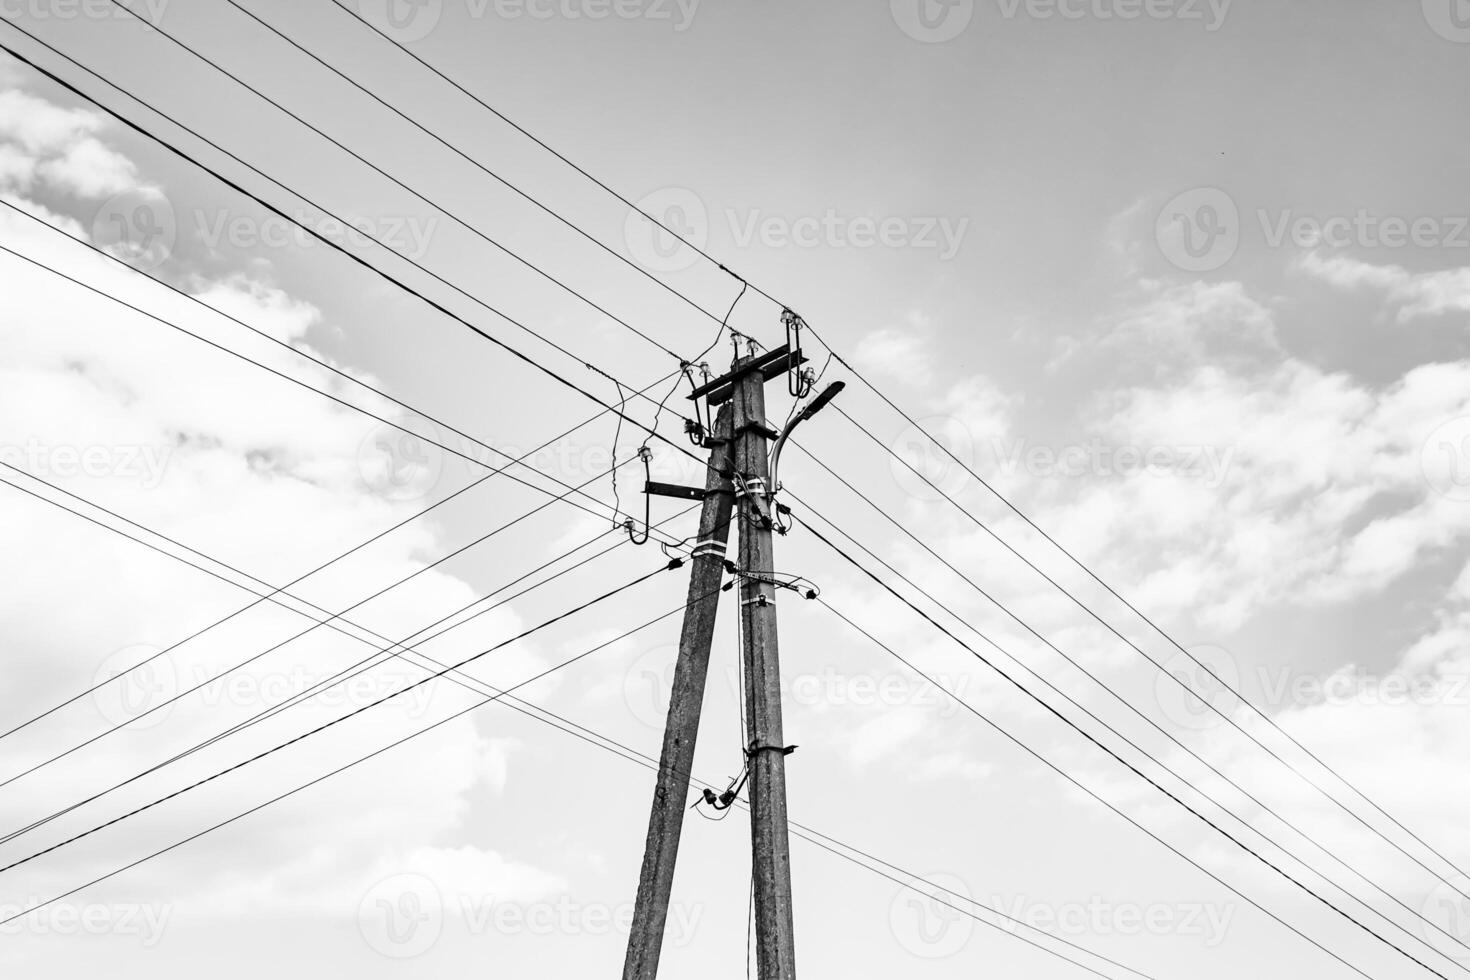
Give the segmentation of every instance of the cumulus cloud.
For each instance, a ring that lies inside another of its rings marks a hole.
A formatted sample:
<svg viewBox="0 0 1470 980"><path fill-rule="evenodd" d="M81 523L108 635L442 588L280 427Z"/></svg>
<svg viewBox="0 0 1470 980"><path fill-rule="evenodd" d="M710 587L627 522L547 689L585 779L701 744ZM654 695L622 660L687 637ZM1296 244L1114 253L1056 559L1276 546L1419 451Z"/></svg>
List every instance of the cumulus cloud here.
<svg viewBox="0 0 1470 980"><path fill-rule="evenodd" d="M1303 273L1343 290L1365 290L1381 294L1385 302L1396 307L1396 321L1402 325L1418 319L1470 311L1470 267L1426 272L1413 272L1399 265L1377 265L1339 255L1323 256L1317 252L1309 252L1301 258L1298 267Z"/></svg>
<svg viewBox="0 0 1470 980"><path fill-rule="evenodd" d="M0 92L0 189L27 191L38 183L83 197L94 198L129 190L152 191L138 180L136 166L127 157L105 145L97 136L107 128L102 115L82 109L66 109L16 89Z"/></svg>
<svg viewBox="0 0 1470 980"><path fill-rule="evenodd" d="M887 378L901 380L906 384L922 387L931 381L933 375L929 336L929 324L923 314L910 314L904 327L883 329L870 334L860 340L853 356L860 369Z"/></svg>

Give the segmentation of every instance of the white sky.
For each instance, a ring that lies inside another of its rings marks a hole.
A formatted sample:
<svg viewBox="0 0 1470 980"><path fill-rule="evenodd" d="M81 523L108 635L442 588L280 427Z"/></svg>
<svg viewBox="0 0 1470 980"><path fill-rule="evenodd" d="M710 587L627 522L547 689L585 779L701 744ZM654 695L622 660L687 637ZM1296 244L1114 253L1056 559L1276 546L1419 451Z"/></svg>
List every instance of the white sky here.
<svg viewBox="0 0 1470 980"><path fill-rule="evenodd" d="M405 21L415 50L620 191L686 228L732 268L786 301L986 478L1386 810L1464 867L1470 485L1470 228L1462 188L1468 12L1445 3L921 2L754 4L442 1ZM648 772L496 705L0 930L0 964L13 976L257 977L265 970L364 977L606 974L618 970L647 817ZM288 582L479 478L481 467L401 440L376 421L0 252L0 458L274 585ZM596 408L331 251L302 242L248 201L9 59L0 63L0 197L56 227L0 209L0 244L297 379L468 452L472 446L271 342L297 347L506 452L522 453L588 417ZM1351 975L1347 970L1056 777L813 604L781 605L793 817L1155 976ZM607 401L621 394L582 359L642 388L675 366L661 353L105 3L15 0L0 13L320 204L354 217L470 296L368 248L363 254ZM1467 904L1211 716L835 414L813 423L803 442L957 567L1164 727L1413 909L1470 942ZM249 594L3 486L2 731L245 605ZM449 211L686 357L706 348L713 324L216 0L152 4L160 23ZM1036 709L798 530L779 543L780 562L994 719L1241 891L1377 978L1421 973L1240 854ZM723 313L739 291L728 275L659 251L626 209L323 1L244 4L701 305ZM1071 977L1077 970L795 841L798 955L803 976ZM0 877L0 907L25 907L125 865L466 707L467 691L438 684ZM1396 931L1273 848L1276 841L1409 927L1415 920L1202 769L795 451L782 481L1036 670L1260 827L1252 842L1452 976L1462 966ZM357 639L319 629L201 692L0 790L0 836L152 765L369 652ZM400 639L607 529L608 522L558 504L348 614L353 624ZM742 974L749 826L740 812L727 824L689 818L664 973ZM654 755L678 621L668 620L524 690L532 702ZM498 478L290 590L339 612L539 505L545 495ZM5 865L320 725L421 675L398 665L149 777L0 849ZM853 383L839 404L1171 670L1200 673ZM513 685L682 603L684 578L668 576L476 664L477 677ZM424 647L446 663L471 655L663 562L653 547L619 551ZM149 680L178 691L292 638L306 620L262 606L168 653ZM137 703L89 697L5 741L0 782L107 729ZM732 602L723 607L697 770L718 783L738 769ZM5 27L9 43L293 212L307 206ZM605 417L534 461L558 479L581 484L641 440ZM129 258L259 334L92 253L64 233L123 252L150 228L160 235ZM772 346L780 342L779 307L746 295L731 322ZM567 358L485 311L474 295L571 350ZM641 506L631 468L618 485L624 506ZM659 473L695 480L665 447Z"/></svg>

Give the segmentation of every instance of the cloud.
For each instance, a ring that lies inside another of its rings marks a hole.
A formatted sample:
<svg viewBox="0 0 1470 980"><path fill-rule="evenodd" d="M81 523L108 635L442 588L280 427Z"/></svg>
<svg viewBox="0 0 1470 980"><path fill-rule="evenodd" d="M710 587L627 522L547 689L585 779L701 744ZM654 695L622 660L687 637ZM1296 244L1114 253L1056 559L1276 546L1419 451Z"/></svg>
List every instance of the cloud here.
<svg viewBox="0 0 1470 980"><path fill-rule="evenodd" d="M929 345L926 335L929 330L929 323L921 314L911 314L905 328L887 328L869 334L859 342L853 353L853 359L862 370L899 381L907 385L921 387L930 383L933 375Z"/></svg>
<svg viewBox="0 0 1470 980"><path fill-rule="evenodd" d="M0 459L272 583L283 583L406 519L427 503L382 492L362 456L381 424L111 301L114 296L307 384L394 417L382 399L35 222L7 210L0 214L0 235L10 247L97 288L92 293L15 257L0 256L0 328L7 352L0 366ZM85 686L197 632L250 602L251 595L1 485L0 548L31 556L0 611L14 683L0 689L0 710L13 720L64 700ZM497 793L506 785L513 743L482 738L468 718L445 725L427 741L435 750L386 780L371 765L331 783L332 806L290 806L290 822L254 821L249 881L228 862L188 883L202 903L233 907L275 897L360 892L365 868L406 862L467 886L543 890L556 880L515 858L441 841L457 832L473 793ZM311 621L265 603L163 656L149 676L182 691L266 650L257 663L130 728L26 779L28 789L0 800L0 824L9 829L145 768L368 656L373 647L323 627L295 640ZM249 779L219 781L110 834L105 849L68 848L13 882L20 893L41 895L184 837L463 707L469 695L432 686L374 708L367 728L350 721L251 767ZM18 92L0 93L0 179L11 201L73 234L86 236L81 224L23 197L41 185L85 196L150 191L133 165L100 142L100 120ZM362 682L252 728L67 818L78 829L211 773L420 680L425 671L398 663L364 674ZM435 524L417 521L292 590L336 612L425 567L424 555L450 551ZM194 295L287 344L305 350L322 314L312 306L241 272L189 284ZM475 598L476 591L445 569L433 569L345 617L389 638L403 638ZM113 723L90 697L7 741L7 776L102 731ZM519 632L522 618L507 606L424 648L443 662L462 659ZM547 663L535 644L518 644L475 666L477 675L503 687L525 679ZM170 896L182 888L169 869L150 867L137 879ZM0 476L49 498L61 496L9 469ZM240 844L208 837L194 848L204 855Z"/></svg>
<svg viewBox="0 0 1470 980"><path fill-rule="evenodd" d="M153 191L138 181L136 167L129 159L104 144L97 135L105 129L105 121L99 114L79 109L65 109L18 90L0 91L0 190L27 191L39 183L86 198L98 198L128 190Z"/></svg>
<svg viewBox="0 0 1470 980"><path fill-rule="evenodd" d="M1402 325L1418 319L1470 311L1470 267L1418 273L1397 265L1375 265L1343 256L1324 257L1315 251L1306 253L1297 264L1300 271L1342 290L1369 290L1381 293L1386 301L1397 306L1396 322Z"/></svg>

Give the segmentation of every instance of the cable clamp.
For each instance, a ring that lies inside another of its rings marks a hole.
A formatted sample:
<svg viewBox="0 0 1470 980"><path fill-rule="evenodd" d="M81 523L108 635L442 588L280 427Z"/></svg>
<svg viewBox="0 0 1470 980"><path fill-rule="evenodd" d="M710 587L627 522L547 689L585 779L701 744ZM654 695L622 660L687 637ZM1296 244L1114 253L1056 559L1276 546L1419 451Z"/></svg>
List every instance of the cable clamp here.
<svg viewBox="0 0 1470 980"><path fill-rule="evenodd" d="M715 557L724 558L727 551L727 543L716 539L708 539L697 543L690 556L695 559L703 557Z"/></svg>
<svg viewBox="0 0 1470 980"><path fill-rule="evenodd" d="M754 605L764 607L771 604L771 597L762 594L753 597L747 598L741 601L741 606L747 606Z"/></svg>
<svg viewBox="0 0 1470 980"><path fill-rule="evenodd" d="M735 478L737 484L736 497L744 497L758 495L764 496L766 492L766 481L762 478L747 479L737 474Z"/></svg>

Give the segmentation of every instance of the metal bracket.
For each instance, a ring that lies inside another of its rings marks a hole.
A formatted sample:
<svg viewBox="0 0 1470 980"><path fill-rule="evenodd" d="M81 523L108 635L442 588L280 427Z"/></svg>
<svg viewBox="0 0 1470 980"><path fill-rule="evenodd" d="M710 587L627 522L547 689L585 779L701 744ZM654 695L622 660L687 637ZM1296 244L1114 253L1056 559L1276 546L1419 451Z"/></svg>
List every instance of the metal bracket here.
<svg viewBox="0 0 1470 980"><path fill-rule="evenodd" d="M645 490L647 494L683 499L702 501L706 499L709 494L704 489L651 481L646 481Z"/></svg>
<svg viewBox="0 0 1470 980"><path fill-rule="evenodd" d="M744 425L734 434L738 436L754 431L768 440L775 440L780 438L781 433L767 422L751 421Z"/></svg>
<svg viewBox="0 0 1470 980"><path fill-rule="evenodd" d="M781 746L757 744L752 744L746 751L747 757L754 757L757 753L770 751L780 753L783 757L793 754L798 748L798 746Z"/></svg>
<svg viewBox="0 0 1470 980"><path fill-rule="evenodd" d="M688 396L691 401L707 396L709 406L720 405L731 398L738 382L749 373L760 372L766 381L791 370L793 366L799 366L808 360L798 351L794 355L788 344L763 355L751 358L744 365L729 373L697 388Z"/></svg>

